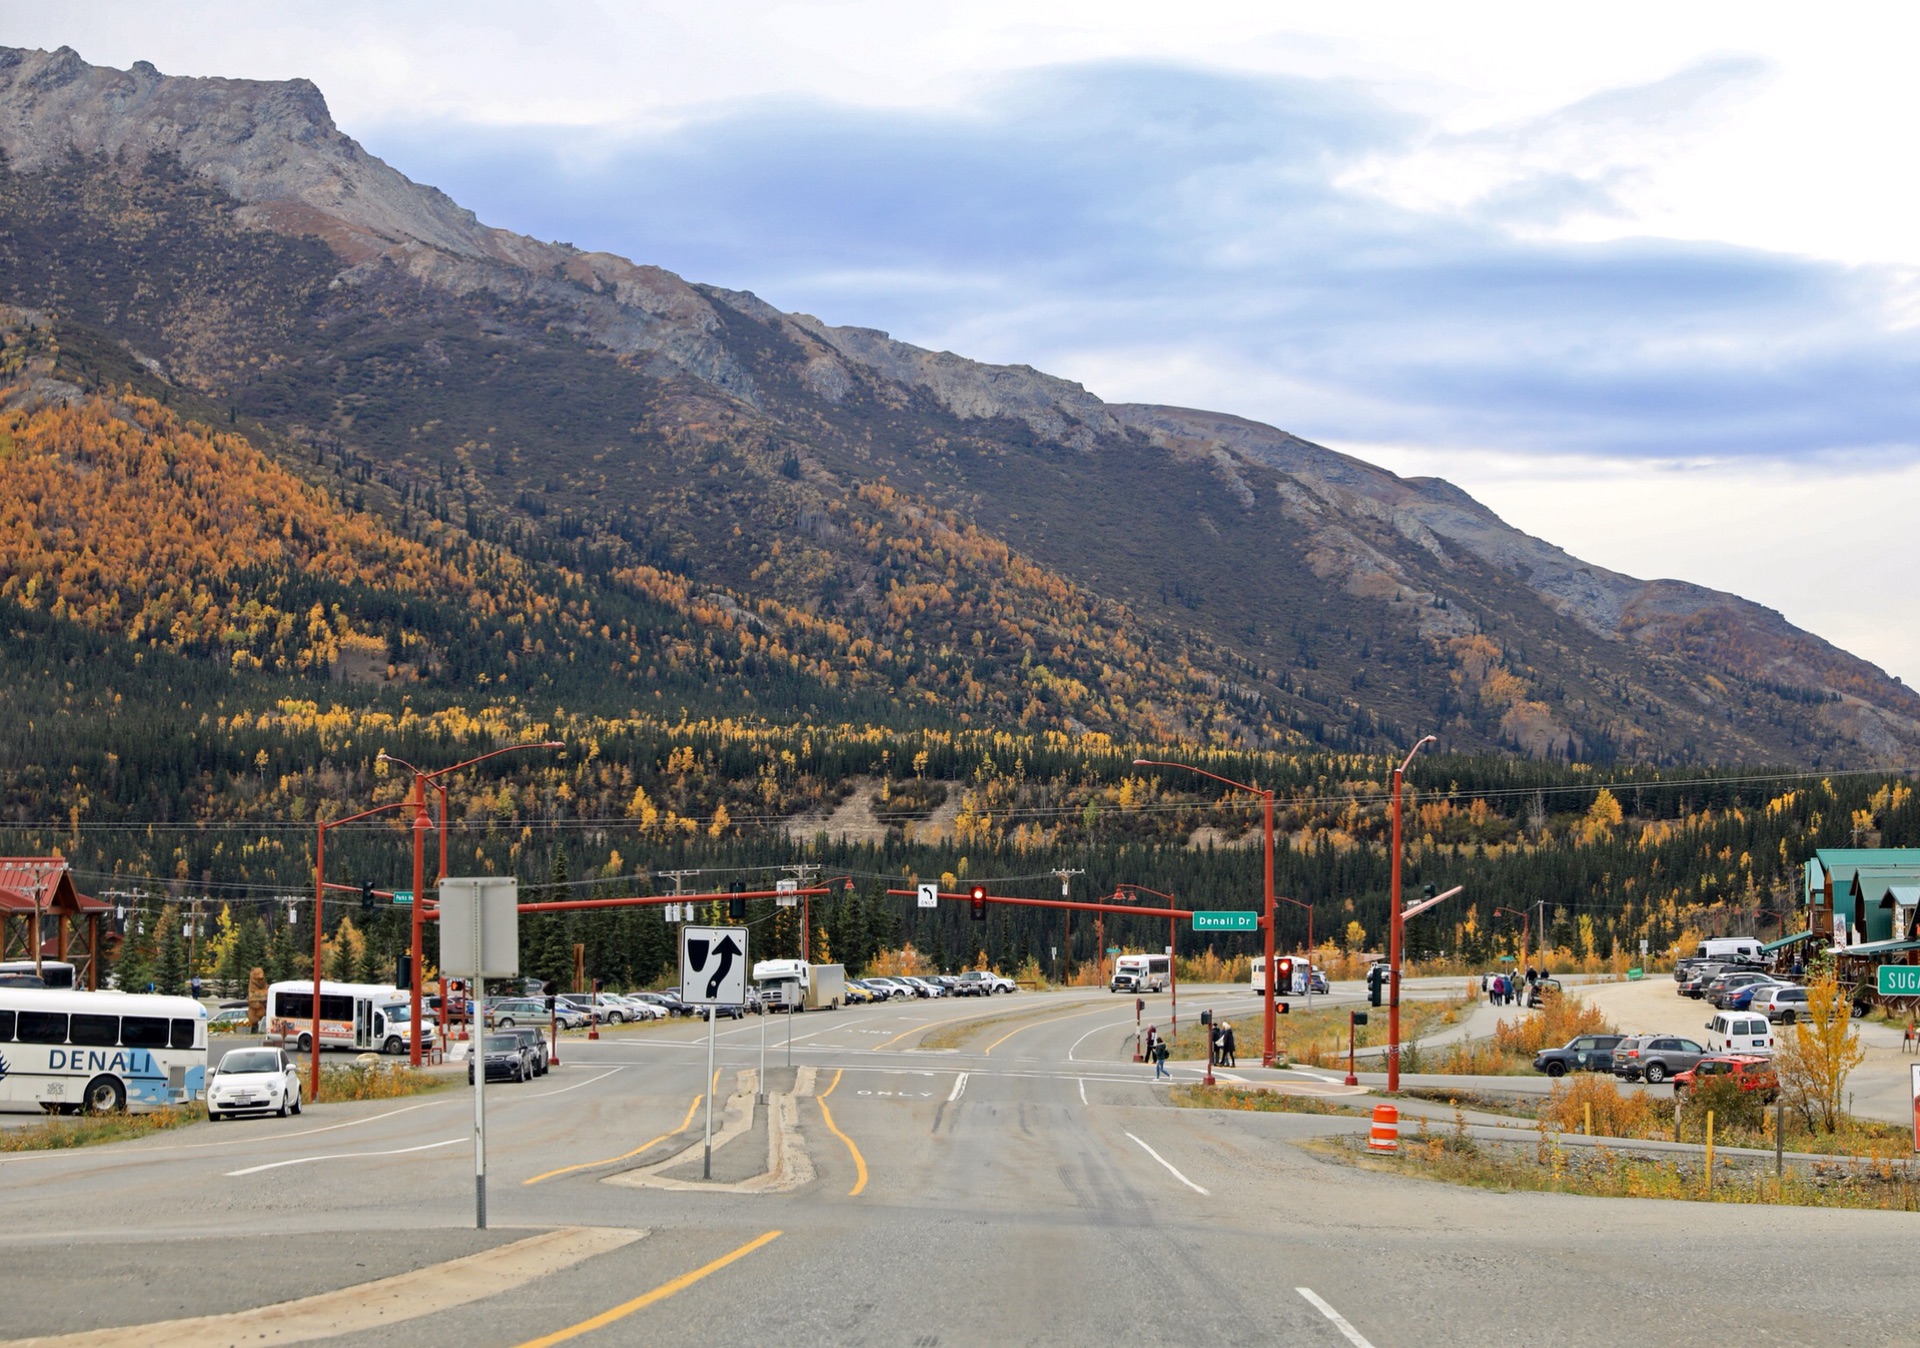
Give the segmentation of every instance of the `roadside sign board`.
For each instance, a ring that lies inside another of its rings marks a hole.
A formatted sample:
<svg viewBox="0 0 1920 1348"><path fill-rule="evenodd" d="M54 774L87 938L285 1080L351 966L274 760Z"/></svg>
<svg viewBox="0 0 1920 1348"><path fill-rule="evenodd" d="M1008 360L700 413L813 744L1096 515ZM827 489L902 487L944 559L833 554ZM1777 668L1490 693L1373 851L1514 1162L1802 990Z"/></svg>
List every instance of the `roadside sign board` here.
<svg viewBox="0 0 1920 1348"><path fill-rule="evenodd" d="M743 927L689 926L681 928L681 998L688 1006L735 1005L744 1003L748 967L747 934Z"/></svg>
<svg viewBox="0 0 1920 1348"><path fill-rule="evenodd" d="M917 906L924 909L937 909L939 905L939 891L937 882L921 882L916 884Z"/></svg>
<svg viewBox="0 0 1920 1348"><path fill-rule="evenodd" d="M1192 914L1192 929L1196 931L1253 931L1258 929L1258 915L1252 911L1197 911Z"/></svg>
<svg viewBox="0 0 1920 1348"><path fill-rule="evenodd" d="M1882 996L1911 996L1920 995L1920 965L1882 965L1877 968L1878 993Z"/></svg>
<svg viewBox="0 0 1920 1348"><path fill-rule="evenodd" d="M395 890L392 894L392 904L410 906L413 902L413 892L409 890Z"/></svg>
<svg viewBox="0 0 1920 1348"><path fill-rule="evenodd" d="M797 894L799 887L798 880L791 878L783 878L776 881L776 894Z"/></svg>
<svg viewBox="0 0 1920 1348"><path fill-rule="evenodd" d="M516 976L519 971L518 910L517 880L512 877L448 878L439 882L440 964L452 973L488 978Z"/></svg>

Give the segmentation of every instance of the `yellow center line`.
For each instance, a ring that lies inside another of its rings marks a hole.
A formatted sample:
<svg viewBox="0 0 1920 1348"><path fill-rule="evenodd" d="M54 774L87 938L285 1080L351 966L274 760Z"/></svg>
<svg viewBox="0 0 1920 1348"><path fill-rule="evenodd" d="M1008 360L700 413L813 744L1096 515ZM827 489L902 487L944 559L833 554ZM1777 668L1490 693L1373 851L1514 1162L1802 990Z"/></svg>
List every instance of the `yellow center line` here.
<svg viewBox="0 0 1920 1348"><path fill-rule="evenodd" d="M835 1124L826 1101L840 1082L844 1069L837 1069L832 1084L817 1098L827 1127L849 1148L857 1169L857 1181L847 1196L858 1196L864 1189L868 1181L868 1171L862 1155L852 1140Z"/></svg>
<svg viewBox="0 0 1920 1348"><path fill-rule="evenodd" d="M784 1233L774 1229L701 1267L672 1280L634 1299L616 1306L591 1318L545 1336L527 1341L518 1348L545 1348L604 1327L638 1311L675 1295L715 1272L769 1244Z"/></svg>
<svg viewBox="0 0 1920 1348"><path fill-rule="evenodd" d="M927 1031L933 1027L928 1024L916 1025L885 1041L872 1047L869 1051L879 1051L913 1034Z"/></svg>
<svg viewBox="0 0 1920 1348"><path fill-rule="evenodd" d="M664 1133L633 1149L618 1156L595 1161L571 1165L548 1171L523 1181L523 1185L529 1186L554 1177L576 1171L615 1163L641 1154L659 1143L684 1132L691 1124L704 1095L696 1094L682 1124L670 1132Z"/></svg>

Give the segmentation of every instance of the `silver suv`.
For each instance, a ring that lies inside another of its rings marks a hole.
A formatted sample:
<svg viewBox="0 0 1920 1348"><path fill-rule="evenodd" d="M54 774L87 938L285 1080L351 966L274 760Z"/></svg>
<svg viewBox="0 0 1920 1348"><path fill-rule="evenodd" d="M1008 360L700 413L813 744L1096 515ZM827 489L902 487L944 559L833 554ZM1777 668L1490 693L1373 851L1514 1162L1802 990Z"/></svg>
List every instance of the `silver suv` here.
<svg viewBox="0 0 1920 1348"><path fill-rule="evenodd" d="M1643 1080L1650 1084L1658 1084L1670 1080L1676 1073L1693 1067L1709 1052L1703 1045L1686 1038L1668 1035L1640 1036L1616 1046L1614 1058L1614 1075L1626 1080Z"/></svg>

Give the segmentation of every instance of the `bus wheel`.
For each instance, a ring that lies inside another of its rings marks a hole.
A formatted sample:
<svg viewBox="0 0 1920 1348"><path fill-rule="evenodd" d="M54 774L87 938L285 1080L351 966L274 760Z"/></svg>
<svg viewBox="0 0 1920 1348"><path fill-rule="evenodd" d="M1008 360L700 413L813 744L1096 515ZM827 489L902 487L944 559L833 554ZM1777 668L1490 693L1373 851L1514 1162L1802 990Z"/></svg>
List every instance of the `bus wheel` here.
<svg viewBox="0 0 1920 1348"><path fill-rule="evenodd" d="M83 1096L84 1108L87 1113L98 1115L123 1112L126 1104L125 1086L114 1076L100 1075L89 1082Z"/></svg>
<svg viewBox="0 0 1920 1348"><path fill-rule="evenodd" d="M382 1051L389 1056L396 1056L405 1051L405 1043L397 1036L389 1036L384 1042Z"/></svg>
<svg viewBox="0 0 1920 1348"><path fill-rule="evenodd" d="M310 1053L312 1046L312 1039L309 1033L301 1033L296 1042L297 1051L302 1054Z"/></svg>

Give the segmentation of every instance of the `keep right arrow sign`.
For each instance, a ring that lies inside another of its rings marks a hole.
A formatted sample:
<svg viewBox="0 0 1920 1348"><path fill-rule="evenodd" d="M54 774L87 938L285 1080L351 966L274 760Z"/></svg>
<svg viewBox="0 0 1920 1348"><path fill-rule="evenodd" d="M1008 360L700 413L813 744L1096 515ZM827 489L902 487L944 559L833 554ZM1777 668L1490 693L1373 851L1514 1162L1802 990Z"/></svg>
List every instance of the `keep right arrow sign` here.
<svg viewBox="0 0 1920 1348"><path fill-rule="evenodd" d="M737 927L682 927L681 960L681 996L684 1004L696 1006L730 1006L745 1003L748 943L745 931Z"/></svg>

